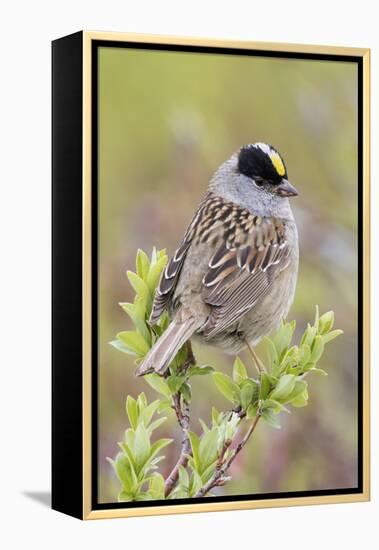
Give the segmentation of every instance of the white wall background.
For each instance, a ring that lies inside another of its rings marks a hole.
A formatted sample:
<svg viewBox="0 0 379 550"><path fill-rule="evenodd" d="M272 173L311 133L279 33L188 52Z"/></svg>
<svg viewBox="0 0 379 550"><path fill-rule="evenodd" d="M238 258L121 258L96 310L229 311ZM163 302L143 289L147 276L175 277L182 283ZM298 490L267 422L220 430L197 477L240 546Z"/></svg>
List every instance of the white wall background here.
<svg viewBox="0 0 379 550"><path fill-rule="evenodd" d="M372 499L371 503L131 519L90 522L84 523L51 511L29 494L46 500L50 477L50 40L80 29L106 30L215 37L224 38L372 47L372 166L373 250L378 250L378 169L376 159L378 148L378 34L374 2L368 0L352 1L250 0L210 1L141 0L23 1L14 1L1 6L0 121L1 148L0 175L0 248L1 252L0 289L1 330L0 455L0 544L5 548L61 548L85 546L99 548L119 547L160 549L175 546L185 549L210 544L220 549L235 547L297 549L374 547L377 542L378 498L378 346L377 342L378 324L377 308L373 307L372 406L373 439L372 458ZM372 282L379 278L377 251L373 259ZM378 304L378 292L375 286L372 293L373 305Z"/></svg>

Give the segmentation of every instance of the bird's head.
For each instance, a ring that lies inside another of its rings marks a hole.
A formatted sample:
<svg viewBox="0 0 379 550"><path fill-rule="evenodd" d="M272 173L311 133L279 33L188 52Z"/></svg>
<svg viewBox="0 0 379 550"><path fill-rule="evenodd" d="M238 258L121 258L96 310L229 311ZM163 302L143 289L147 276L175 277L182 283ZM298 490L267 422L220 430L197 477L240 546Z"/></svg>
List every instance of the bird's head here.
<svg viewBox="0 0 379 550"><path fill-rule="evenodd" d="M248 145L242 147L238 154L237 170L241 174L251 179L253 185L263 190L274 194L280 197L290 197L298 195L296 188L288 181L287 170L284 161L279 153L273 146L263 143L256 143Z"/></svg>
<svg viewBox="0 0 379 550"><path fill-rule="evenodd" d="M279 153L273 146L259 142L243 146L218 168L210 183L210 190L221 197L239 204L253 212L265 216L281 216L285 218L292 217L288 199L299 194L296 189L288 180L287 170L284 161Z"/></svg>

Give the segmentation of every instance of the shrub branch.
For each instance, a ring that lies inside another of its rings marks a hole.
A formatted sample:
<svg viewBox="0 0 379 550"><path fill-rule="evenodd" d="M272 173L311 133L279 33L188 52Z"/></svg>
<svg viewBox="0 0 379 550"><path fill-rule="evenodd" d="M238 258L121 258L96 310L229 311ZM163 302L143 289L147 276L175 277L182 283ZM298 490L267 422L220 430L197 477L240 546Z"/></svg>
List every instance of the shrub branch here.
<svg viewBox="0 0 379 550"><path fill-rule="evenodd" d="M178 481L180 468L181 466L185 468L188 463L189 457L191 453L191 447L188 433L190 421L190 417L189 412L190 412L189 403L184 398L179 392L173 396L173 408L175 411L178 422L183 434L181 452L177 462L165 481L165 497L167 498L170 494Z"/></svg>
<svg viewBox="0 0 379 550"><path fill-rule="evenodd" d="M232 444L230 440L225 442L218 462L214 473L210 480L196 493L195 497L199 498L204 496L215 487L222 485L227 481L224 477L226 473L240 452L246 444L252 435L256 427L261 416L258 414L254 420L243 438L234 449L229 457L224 460L225 454L228 449Z"/></svg>
<svg viewBox="0 0 379 550"><path fill-rule="evenodd" d="M246 342L258 374L257 378L251 376L243 361L237 356L227 374L209 365L197 364L189 341L181 348L163 376L153 373L146 375L143 380L158 394L158 399L149 403L143 391L135 400L130 394L125 402L129 425L119 446L121 450L111 463L121 485L118 497L120 502L185 498L202 498L231 479L228 471L253 434L260 419L274 428L280 428L279 416L292 408L308 406L308 375L312 373L326 376L326 372L318 367L326 345L342 334L342 330L334 329L334 314L331 310L320 316L317 306L313 324L309 323L298 343L293 343L296 321L282 322L276 334L266 339L267 361L262 362L251 345ZM136 259L136 272L128 271L127 275L135 294L133 302L119 304L131 319L134 329L119 332L111 344L119 351L135 357L137 366L170 324L167 312L162 314L157 324L152 328L149 323L153 301L161 273L167 262L166 251L154 249L150 259L144 251L139 250ZM201 434L190 430L190 409L192 376L210 376L221 395L230 403L221 412L212 407L209 422L197 418L202 428ZM165 480L159 469L166 457L160 453L173 439L157 438L155 431L166 421L166 417L155 417L170 408L174 411L182 435L180 450L175 465ZM242 439L237 438L241 424L251 423Z"/></svg>

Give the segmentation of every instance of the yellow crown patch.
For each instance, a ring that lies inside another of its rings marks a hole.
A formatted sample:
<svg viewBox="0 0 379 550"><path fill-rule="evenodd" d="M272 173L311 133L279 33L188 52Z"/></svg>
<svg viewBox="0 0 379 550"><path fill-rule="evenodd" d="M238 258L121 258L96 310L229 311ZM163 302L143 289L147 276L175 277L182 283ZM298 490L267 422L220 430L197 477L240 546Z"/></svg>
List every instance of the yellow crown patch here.
<svg viewBox="0 0 379 550"><path fill-rule="evenodd" d="M273 165L280 176L284 176L286 171L284 165L284 164L279 154L275 151L270 151L269 155Z"/></svg>

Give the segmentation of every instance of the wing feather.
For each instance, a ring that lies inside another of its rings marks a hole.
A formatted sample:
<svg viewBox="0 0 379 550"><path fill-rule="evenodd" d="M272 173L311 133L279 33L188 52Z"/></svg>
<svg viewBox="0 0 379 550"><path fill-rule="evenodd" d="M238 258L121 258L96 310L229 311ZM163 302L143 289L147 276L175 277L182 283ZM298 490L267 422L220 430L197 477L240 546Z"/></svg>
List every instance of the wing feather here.
<svg viewBox="0 0 379 550"><path fill-rule="evenodd" d="M175 252L173 256L169 261L165 269L162 273L158 287L155 296L152 310L149 321L152 325L156 323L163 312L167 307L177 285L186 256L193 240L196 235L201 222L204 218L204 214L209 208L212 203L208 194L200 204L187 229L180 245Z"/></svg>
<svg viewBox="0 0 379 550"><path fill-rule="evenodd" d="M209 267L203 279L203 287L202 296L205 302L212 306L211 313L202 331L205 337L209 339L215 336L229 326L236 322L262 298L267 294L273 281L279 272L286 268L289 250L285 235L285 226L283 221L272 218L254 218L253 227L249 232L247 240L244 246L233 246L232 239L221 244L209 262Z"/></svg>

